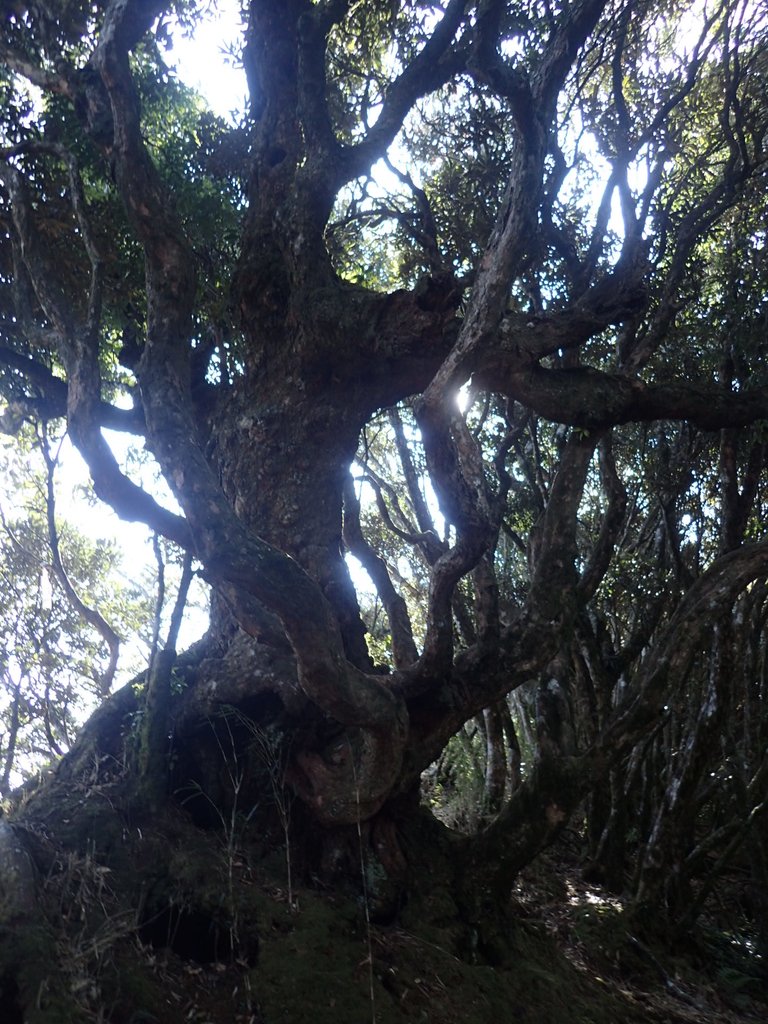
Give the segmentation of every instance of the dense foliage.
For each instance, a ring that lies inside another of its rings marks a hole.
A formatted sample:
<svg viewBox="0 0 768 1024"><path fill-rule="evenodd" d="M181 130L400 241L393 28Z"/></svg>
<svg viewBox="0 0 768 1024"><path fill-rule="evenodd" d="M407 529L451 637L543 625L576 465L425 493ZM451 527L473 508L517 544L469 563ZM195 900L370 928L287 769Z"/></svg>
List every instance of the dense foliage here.
<svg viewBox="0 0 768 1024"><path fill-rule="evenodd" d="M299 874L341 885L369 864L367 898L387 918L422 889L425 855L413 856L415 828L452 881L457 916L469 922L502 912L518 874L571 825L579 834L586 875L626 899L641 926L688 934L725 883L738 893L736 917L765 955L768 881L767 436L768 21L752 0L578 0L568 3L253 0L243 5L241 60L248 80L248 106L234 125L214 115L166 67L169 26L203 21L205 4L164 0L4 3L0 50L0 386L3 430L14 436L62 422L88 466L98 498L176 546L184 572L168 633L136 686L108 700L56 774L64 785L93 757L135 815L152 821L180 797L198 825L226 830L246 806ZM114 456L102 428L135 436L152 454L178 505L173 510L139 484ZM202 643L177 660L176 639L193 565L212 590L211 628ZM93 657L89 641L35 685L65 695ZM4 573L34 603L30 569L12 540ZM54 737L64 730L65 706L49 701L41 721ZM79 540L83 579L96 585L98 555ZM5 529L41 544L32 512Z"/></svg>

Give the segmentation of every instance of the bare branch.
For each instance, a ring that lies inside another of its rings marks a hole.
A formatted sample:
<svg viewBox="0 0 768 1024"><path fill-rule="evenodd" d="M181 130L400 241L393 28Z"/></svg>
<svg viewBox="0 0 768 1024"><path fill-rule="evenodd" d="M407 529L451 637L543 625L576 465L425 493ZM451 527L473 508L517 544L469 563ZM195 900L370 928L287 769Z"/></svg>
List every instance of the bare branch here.
<svg viewBox="0 0 768 1024"><path fill-rule="evenodd" d="M405 602L394 588L385 562L365 539L360 524L360 504L355 491L352 475L345 481L344 496L344 542L351 553L359 560L370 576L383 603L390 625L393 661L396 668L403 668L416 661L418 654L413 638L410 619Z"/></svg>
<svg viewBox="0 0 768 1024"><path fill-rule="evenodd" d="M61 557L58 532L56 521L55 490L55 470L58 456L52 456L49 447L47 432L43 425L40 440L40 447L46 466L46 512L49 544L51 551L53 572L67 599L83 620L96 630L109 650L109 659L107 667L98 680L99 691L102 698L107 698L112 686L119 658L121 639L98 610L87 605L77 592L65 568Z"/></svg>

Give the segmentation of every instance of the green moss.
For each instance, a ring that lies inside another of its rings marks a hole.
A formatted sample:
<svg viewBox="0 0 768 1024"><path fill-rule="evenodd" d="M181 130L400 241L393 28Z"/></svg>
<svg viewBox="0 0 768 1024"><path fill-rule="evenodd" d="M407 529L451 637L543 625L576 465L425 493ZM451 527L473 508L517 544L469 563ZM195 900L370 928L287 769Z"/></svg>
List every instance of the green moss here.
<svg viewBox="0 0 768 1024"><path fill-rule="evenodd" d="M408 838L409 898L387 926L369 921L384 882L374 863L368 866L369 914L360 898L297 884L294 908L287 905L283 856L263 857L264 840L244 829L228 844L222 834L197 830L181 810L169 808L142 825L125 817L116 798L81 792L68 794L66 818L80 806L80 833L62 820L65 846L53 846L40 885L41 918L4 937L0 976L12 976L29 1024L92 1021L125 1024L138 1013L172 1024L188 1020L224 1024L248 1020L252 1012L271 1024L345 1024L427 1022L431 1024L486 1024L491 1019L518 1024L637 1024L647 1021L647 1006L622 994L624 977L650 984L648 967L633 959L621 913L612 907L568 909L569 948L565 951L528 910L496 907L480 896L472 908L462 907L450 866L451 840L419 821ZM722 958L721 983L732 990L732 1006L753 996L752 975ZM200 950L171 941L172 924L199 930ZM167 914L170 907L177 916L152 933L152 915ZM65 853L66 846L86 847L85 854ZM39 843L61 843L61 831ZM617 950L621 953L621 988L616 967ZM558 907L565 907L559 891L552 896ZM233 953L228 937L238 939ZM575 949L585 955L569 959Z"/></svg>

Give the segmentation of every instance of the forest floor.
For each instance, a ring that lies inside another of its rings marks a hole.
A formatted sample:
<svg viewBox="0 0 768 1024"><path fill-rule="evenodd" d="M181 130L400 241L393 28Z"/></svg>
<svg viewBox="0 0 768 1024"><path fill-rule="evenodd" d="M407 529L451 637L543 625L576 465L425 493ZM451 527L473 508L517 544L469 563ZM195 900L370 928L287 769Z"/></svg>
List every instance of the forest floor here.
<svg viewBox="0 0 768 1024"><path fill-rule="evenodd" d="M517 886L516 898L530 913L533 926L544 931L552 940L557 956L574 968L585 983L585 1006L565 1011L560 1020L570 1022L613 1020L617 1023L639 1020L673 1024L737 1024L768 1021L768 967L753 953L752 944L738 929L739 915L735 907L726 908L719 920L710 915L682 949L651 949L626 929L623 901L583 881L579 865L578 840L570 844L567 836L524 873ZM599 1010L601 987L610 991L613 1008L601 1016Z"/></svg>
<svg viewBox="0 0 768 1024"><path fill-rule="evenodd" d="M676 955L649 949L626 931L621 903L581 881L575 840L564 839L520 878L511 911L503 961L490 965L449 917L406 910L389 926L368 921L363 903L316 886L288 888L284 854L257 861L245 843L227 845L214 833L197 829L180 813L156 830L116 830L108 858L93 850L77 855L61 855L63 836L27 823L37 862L50 864L43 885L46 918L53 941L34 980L35 1000L15 986L0 994L1 1024L394 1024L488 1024L751 1024L768 1020L768 992L763 964L735 932L713 922ZM98 812L99 834L108 835L107 819Z"/></svg>

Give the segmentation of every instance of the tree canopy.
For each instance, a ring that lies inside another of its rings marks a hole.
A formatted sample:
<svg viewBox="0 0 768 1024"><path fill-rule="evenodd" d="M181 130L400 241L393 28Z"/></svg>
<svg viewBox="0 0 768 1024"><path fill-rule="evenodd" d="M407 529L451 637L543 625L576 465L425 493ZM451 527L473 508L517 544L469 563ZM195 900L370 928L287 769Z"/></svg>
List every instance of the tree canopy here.
<svg viewBox="0 0 768 1024"><path fill-rule="evenodd" d="M768 336L768 21L753 0L575 0L567 3L256 0L243 4L240 60L248 82L247 108L231 123L217 116L168 69L172 26L204 23L205 4L164 0L4 2L0 35L0 419L9 435L61 423L88 466L97 498L178 548L185 575L168 634L138 684L106 701L56 775L65 786L92 756L118 759L133 812L156 816L182 787L195 786L190 812L214 827L264 788L264 735L298 811L283 838L306 874L359 871L358 841L380 870L382 916L419 888L409 831L432 807L430 841L449 851L460 916L505 903L520 871L575 822L590 876L631 900L637 918L689 930L735 861L766 891L766 667ZM153 456L178 506L147 491L116 458L104 430L130 434ZM212 588L208 635L183 657L174 651L184 596L193 570ZM250 769L221 785L221 757L251 750ZM361 562L371 586L349 569L348 555ZM745 911L754 924L766 910L764 899Z"/></svg>

